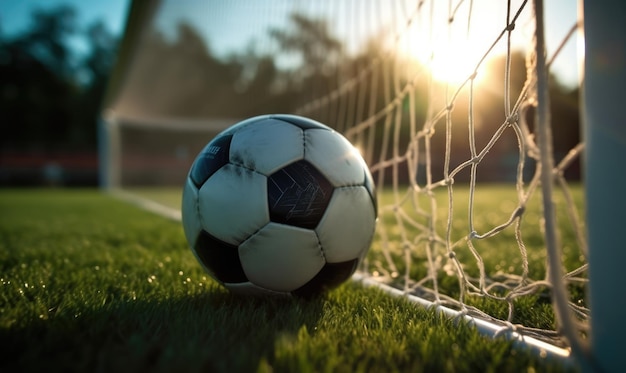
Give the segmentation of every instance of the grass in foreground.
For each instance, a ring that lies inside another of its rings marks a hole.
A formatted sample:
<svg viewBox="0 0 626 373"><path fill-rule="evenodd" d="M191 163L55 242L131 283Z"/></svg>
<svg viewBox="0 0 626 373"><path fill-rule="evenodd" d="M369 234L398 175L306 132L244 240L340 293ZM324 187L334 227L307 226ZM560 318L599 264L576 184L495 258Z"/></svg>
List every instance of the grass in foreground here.
<svg viewBox="0 0 626 373"><path fill-rule="evenodd" d="M561 371L567 369L561 361L549 361L523 351L513 350L508 342L486 339L467 326L457 325L399 299L392 298L375 289L366 289L350 282L322 297L306 301L297 299L251 299L232 296L204 274L187 247L181 226L92 190L0 190L0 346L0 371L186 371L285 371L414 372Z"/></svg>
<svg viewBox="0 0 626 373"><path fill-rule="evenodd" d="M396 270L400 274L405 273L408 265L411 279L418 281L428 276L426 228L432 215L430 198L425 194L420 194L414 200L404 199L407 187L401 187L397 198L404 201L401 206L404 212L426 229L418 229L407 223L402 223L408 238L402 238L395 209L390 208L396 199L391 188L378 189L379 221L379 233L375 237L368 257L371 271L382 268L381 272L390 273ZM518 205L516 188L511 184L479 184L476 188L473 213L474 229L482 234L507 221ZM524 268L523 259L516 241L515 225L510 225L493 237L472 241L481 258L488 278L502 280L501 272L521 276ZM528 269L528 278L533 281L546 279L546 252L541 220L542 212L540 190L536 190L526 206L521 225L521 236L527 251ZM454 248L455 254L462 264L465 274L471 277L474 285L479 286L480 273L477 260L462 240L470 231L468 220L469 189L465 184L454 187L451 242L463 242ZM516 298L514 302L515 311L511 321L524 326L552 331L557 328L548 287L540 287L534 294ZM580 249L572 223L568 218L567 205L561 190L557 189L552 197L556 205L560 238L563 245L562 265L568 272L581 267L586 261ZM181 188L143 188L130 190L133 194L174 209L180 209ZM477 307L491 316L504 320L508 317L509 307L506 301L491 299L483 296L469 295L464 299L466 304ZM445 237L449 211L447 191L444 187L434 190L435 204L435 229L440 238ZM460 291L458 274L449 270L440 269L437 276L440 293L458 300ZM584 285L573 283L568 286L571 301L583 307L586 299ZM569 185L575 209L580 217L583 213L583 190L580 184ZM396 268L389 267L383 252L381 229L385 225L389 242L387 246ZM444 245L438 244L432 255L444 265L448 260ZM410 263L406 262L405 245L407 241L412 241ZM404 288L404 276L398 276L394 282L397 287ZM503 297L507 292L495 287L490 294ZM421 285L432 289L432 280ZM565 341L551 341L559 345Z"/></svg>

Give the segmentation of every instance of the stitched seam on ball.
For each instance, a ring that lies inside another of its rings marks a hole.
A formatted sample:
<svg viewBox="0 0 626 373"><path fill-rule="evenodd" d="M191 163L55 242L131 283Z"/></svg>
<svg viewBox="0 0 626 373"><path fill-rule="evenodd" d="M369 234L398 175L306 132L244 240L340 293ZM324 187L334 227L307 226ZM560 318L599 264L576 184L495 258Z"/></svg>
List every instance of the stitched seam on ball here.
<svg viewBox="0 0 626 373"><path fill-rule="evenodd" d="M263 176L268 177L268 175L266 175L263 173L255 169L251 168L247 166L242 163L234 162L230 160L229 160L227 164L229 164L233 166L243 168L241 169L247 170L252 172Z"/></svg>
<svg viewBox="0 0 626 373"><path fill-rule="evenodd" d="M200 212L200 202L201 194L200 192L201 188L198 188L197 191L197 196L195 206L196 212L196 216L198 217L202 231L206 231L202 214Z"/></svg>
<svg viewBox="0 0 626 373"><path fill-rule="evenodd" d="M358 188L362 187L365 188L365 185L363 184L350 184L346 185L340 186L333 188L336 189L351 189Z"/></svg>
<svg viewBox="0 0 626 373"><path fill-rule="evenodd" d="M320 239L318 232L314 228L313 232L314 232L317 239L317 242L319 250L325 263L326 263L326 258L323 246Z"/></svg>
<svg viewBox="0 0 626 373"><path fill-rule="evenodd" d="M302 147L303 151L302 158L304 161L306 157L306 138L307 134L306 133L307 131L302 129Z"/></svg>

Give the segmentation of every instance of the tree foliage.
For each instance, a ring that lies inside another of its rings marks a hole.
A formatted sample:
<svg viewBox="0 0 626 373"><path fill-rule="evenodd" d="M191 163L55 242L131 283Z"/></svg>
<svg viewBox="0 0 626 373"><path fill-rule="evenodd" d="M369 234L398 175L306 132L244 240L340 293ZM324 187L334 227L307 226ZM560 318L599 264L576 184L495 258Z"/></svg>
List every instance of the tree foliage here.
<svg viewBox="0 0 626 373"><path fill-rule="evenodd" d="M66 5L46 10L33 10L30 29L11 37L0 35L0 79L3 83L0 93L0 121L6 125L5 135L0 140L1 148L5 151L29 151L45 152L63 150L81 150L96 149L96 120L100 102L113 61L117 40L101 21L80 30L75 9ZM69 43L70 37L81 36L86 38L90 49L85 56L78 56Z"/></svg>

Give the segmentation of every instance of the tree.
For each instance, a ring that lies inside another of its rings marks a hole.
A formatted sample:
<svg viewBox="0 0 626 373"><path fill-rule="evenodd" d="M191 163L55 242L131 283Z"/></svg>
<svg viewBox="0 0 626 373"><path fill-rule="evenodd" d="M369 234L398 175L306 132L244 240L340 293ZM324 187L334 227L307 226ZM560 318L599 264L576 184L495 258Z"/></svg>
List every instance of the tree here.
<svg viewBox="0 0 626 373"><path fill-rule="evenodd" d="M79 29L75 9L66 5L50 9L33 11L30 28L11 38L4 37L0 42L0 80L4 83L0 92L0 121L11 127L0 140L3 150L35 151L42 152L82 150L96 151L96 119L99 115L101 100L115 55L117 41L101 21L96 21L84 31ZM81 58L70 46L69 38L79 35L85 36L90 47L89 53Z"/></svg>
<svg viewBox="0 0 626 373"><path fill-rule="evenodd" d="M270 30L270 36L276 40L284 53L292 53L299 57L300 63L297 69L293 69L294 79L301 82L312 76L316 76L331 72L336 68L341 53L343 49L341 42L331 34L327 23L322 20L310 19L303 15L295 13L291 15L290 19L294 27L293 29L283 30L274 28Z"/></svg>
<svg viewBox="0 0 626 373"><path fill-rule="evenodd" d="M0 44L0 53L3 57L0 66L0 79L3 83L0 105L1 121L12 128L0 140L3 149L20 148L28 148L49 149L64 141L72 120L72 107L77 91L77 86L71 78L72 64L72 55L66 39L76 30L75 11L66 5L47 11L37 10L32 13L32 25L29 30L11 40L2 40Z"/></svg>

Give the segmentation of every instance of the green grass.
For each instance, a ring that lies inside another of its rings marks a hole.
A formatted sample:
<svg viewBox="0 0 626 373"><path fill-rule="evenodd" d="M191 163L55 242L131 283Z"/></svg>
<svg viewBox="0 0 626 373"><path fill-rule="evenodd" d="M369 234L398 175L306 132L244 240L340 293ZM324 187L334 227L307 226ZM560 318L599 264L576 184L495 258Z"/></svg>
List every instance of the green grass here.
<svg viewBox="0 0 626 373"><path fill-rule="evenodd" d="M203 272L188 248L180 225L93 190L0 190L0 372L28 371L205 372L271 371L308 372L385 372L404 371L421 372L560 371L567 370L562 361L544 359L526 351L513 349L509 342L485 338L468 326L460 325L374 289L348 283L320 297L308 300L239 298L225 291Z"/></svg>

